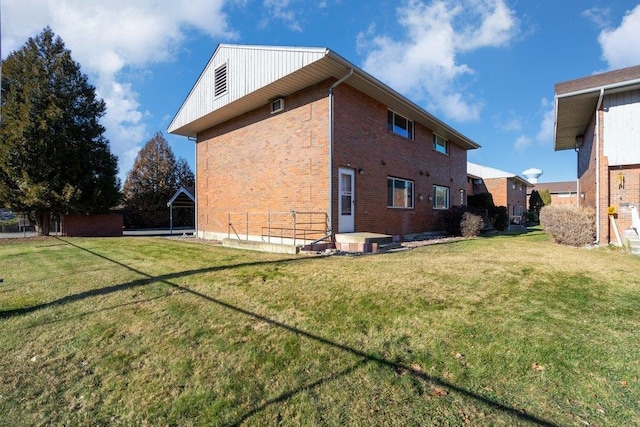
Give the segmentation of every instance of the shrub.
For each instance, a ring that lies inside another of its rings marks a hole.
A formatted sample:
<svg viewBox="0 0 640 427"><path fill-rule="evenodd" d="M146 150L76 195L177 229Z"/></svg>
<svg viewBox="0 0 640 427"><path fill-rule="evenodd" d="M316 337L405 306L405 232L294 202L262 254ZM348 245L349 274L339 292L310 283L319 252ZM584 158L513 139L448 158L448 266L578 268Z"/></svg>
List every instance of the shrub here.
<svg viewBox="0 0 640 427"><path fill-rule="evenodd" d="M18 218L16 217L17 218L13 218L4 220L0 220L0 232L15 232L19 231Z"/></svg>
<svg viewBox="0 0 640 427"><path fill-rule="evenodd" d="M464 212L461 219L459 228L462 236L465 237L471 237L480 235L480 233L484 225L484 219L479 215L474 214L470 212Z"/></svg>
<svg viewBox="0 0 640 427"><path fill-rule="evenodd" d="M527 224L538 224L539 222L539 215L537 211L535 210L530 210L524 213L524 218Z"/></svg>
<svg viewBox="0 0 640 427"><path fill-rule="evenodd" d="M545 231L549 233L557 243L574 246L581 246L592 243L595 238L595 211L590 208L583 208L575 206L561 205L557 206L549 205L542 208L540 212L540 222Z"/></svg>
<svg viewBox="0 0 640 427"><path fill-rule="evenodd" d="M466 207L460 206L453 206L442 213L441 218L443 222L445 231L450 235L461 235L465 237L478 236L484 225L484 220L481 216L467 211Z"/></svg>
<svg viewBox="0 0 640 427"><path fill-rule="evenodd" d="M494 228L499 231L504 231L507 227L509 223L509 215L506 207L502 206L495 206L493 200L491 193L481 193L479 194L468 197L468 205L470 208L485 209L487 210L489 223Z"/></svg>
<svg viewBox="0 0 640 427"><path fill-rule="evenodd" d="M443 222L444 228L447 234L452 235L460 235L461 233L460 226L463 215L466 210L464 207L458 206L452 206L447 210L442 212L441 218Z"/></svg>
<svg viewBox="0 0 640 427"><path fill-rule="evenodd" d="M489 217L490 221L495 229L499 231L505 231L509 224L509 215L506 207L502 206L493 206L489 208Z"/></svg>

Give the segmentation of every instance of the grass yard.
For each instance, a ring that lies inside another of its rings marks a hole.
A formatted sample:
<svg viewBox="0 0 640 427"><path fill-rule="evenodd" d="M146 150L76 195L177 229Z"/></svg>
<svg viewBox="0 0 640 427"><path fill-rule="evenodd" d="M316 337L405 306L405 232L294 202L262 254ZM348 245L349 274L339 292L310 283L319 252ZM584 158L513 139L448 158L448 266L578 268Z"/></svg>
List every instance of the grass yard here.
<svg viewBox="0 0 640 427"><path fill-rule="evenodd" d="M615 426L640 424L640 259L611 249L586 250L555 245L540 230L525 234L466 240L384 255L316 257L279 255L232 250L199 242L152 238L48 238L0 242L0 396L0 425L177 425L509 425Z"/></svg>

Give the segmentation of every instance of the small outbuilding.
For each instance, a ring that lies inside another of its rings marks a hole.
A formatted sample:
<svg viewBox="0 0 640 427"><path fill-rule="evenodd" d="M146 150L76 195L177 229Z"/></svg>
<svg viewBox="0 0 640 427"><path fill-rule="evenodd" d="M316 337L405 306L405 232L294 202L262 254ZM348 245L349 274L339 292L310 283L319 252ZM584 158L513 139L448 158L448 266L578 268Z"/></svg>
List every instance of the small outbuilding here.
<svg viewBox="0 0 640 427"><path fill-rule="evenodd" d="M195 209L195 187L180 187L174 194L168 202L167 205L170 209L170 227L171 233L173 230L173 208L188 208Z"/></svg>

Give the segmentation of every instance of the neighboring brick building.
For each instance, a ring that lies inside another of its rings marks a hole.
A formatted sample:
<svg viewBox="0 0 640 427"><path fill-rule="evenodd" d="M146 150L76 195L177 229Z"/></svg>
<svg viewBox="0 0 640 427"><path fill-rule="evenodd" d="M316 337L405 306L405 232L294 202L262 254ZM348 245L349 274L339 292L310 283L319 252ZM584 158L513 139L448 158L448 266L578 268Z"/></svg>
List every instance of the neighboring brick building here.
<svg viewBox="0 0 640 427"><path fill-rule="evenodd" d="M527 209L527 187L533 186L526 179L512 173L473 163L467 161L468 186L467 190L470 195L475 195L483 193L491 193L495 206L503 206L507 208L509 215L510 223L521 223L523 215Z"/></svg>
<svg viewBox="0 0 640 427"><path fill-rule="evenodd" d="M555 134L555 150L576 150L578 159L578 200L580 205L594 207L596 211L596 238L599 243L607 244L613 241L615 233L609 220L608 211L609 207L615 208L617 213L617 224L620 233L631 226L631 207L640 205L640 65L555 84L556 119Z"/></svg>
<svg viewBox="0 0 640 427"><path fill-rule="evenodd" d="M62 216L62 228L61 226L62 235L69 237L121 237L123 234L123 215L119 213L112 213L108 214L93 214L89 215L81 214L71 214Z"/></svg>
<svg viewBox="0 0 640 427"><path fill-rule="evenodd" d="M467 150L478 148L477 144L329 49L220 45L170 125L169 132L194 138L196 142L196 173L197 235L209 239L229 237L263 240L281 237L312 240L347 232L372 232L399 236L441 229L440 213L451 205L464 203Z"/></svg>
<svg viewBox="0 0 640 427"><path fill-rule="evenodd" d="M576 181L567 181L561 182L538 183L527 189L527 208L528 206L528 201L531 195L532 191L549 191L552 205L571 205L575 206L578 202L577 185Z"/></svg>

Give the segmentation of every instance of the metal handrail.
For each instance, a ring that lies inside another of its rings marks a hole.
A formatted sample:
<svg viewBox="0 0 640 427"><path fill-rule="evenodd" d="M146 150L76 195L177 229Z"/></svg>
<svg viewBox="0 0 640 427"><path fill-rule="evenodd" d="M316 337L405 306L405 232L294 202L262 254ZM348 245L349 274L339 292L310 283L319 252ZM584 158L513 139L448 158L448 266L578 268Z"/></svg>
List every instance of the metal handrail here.
<svg viewBox="0 0 640 427"><path fill-rule="evenodd" d="M292 239L294 247L301 239L305 245L312 236L324 236L317 241L328 239L328 216L326 212L314 211L291 211L287 212L275 211L266 212L227 212L228 226L227 236L231 239L232 232L238 240L242 240L241 235L248 241L252 229L255 234L259 234L262 239L266 239L270 243L272 238L279 239L281 243L285 238ZM244 221L244 230L239 230L243 226L237 227Z"/></svg>

